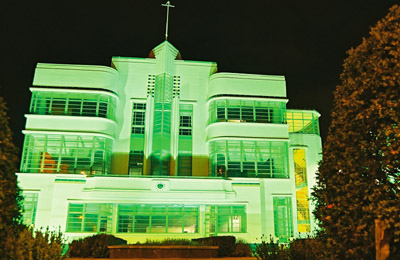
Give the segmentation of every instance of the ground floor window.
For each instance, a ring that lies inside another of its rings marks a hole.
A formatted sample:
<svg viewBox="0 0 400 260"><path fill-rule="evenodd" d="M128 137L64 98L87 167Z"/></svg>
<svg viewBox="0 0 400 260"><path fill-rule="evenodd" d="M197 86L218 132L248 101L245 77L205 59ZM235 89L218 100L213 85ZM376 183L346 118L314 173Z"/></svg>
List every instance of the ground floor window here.
<svg viewBox="0 0 400 260"><path fill-rule="evenodd" d="M36 223L35 222L37 207L38 197L38 193L24 192L23 195L24 200L23 203L24 212L23 215L23 223L28 226L32 226Z"/></svg>
<svg viewBox="0 0 400 260"><path fill-rule="evenodd" d="M247 232L247 218L245 205L200 205L178 204L145 204L123 203L119 204L83 203L70 203L68 209L66 232L110 233L114 232L121 233L150 233L189 234L206 232L206 234L231 233L243 233ZM200 223L200 219L204 219L203 223Z"/></svg>
<svg viewBox="0 0 400 260"><path fill-rule="evenodd" d="M220 205L216 206L211 206L211 210L215 210L216 221L215 230L217 234L220 233L245 233L247 229L246 207L243 205L238 206L226 205Z"/></svg>
<svg viewBox="0 0 400 260"><path fill-rule="evenodd" d="M87 203L70 203L68 211L66 231L69 232L84 232L107 233L111 233L112 217L113 204Z"/></svg>
<svg viewBox="0 0 400 260"><path fill-rule="evenodd" d="M293 237L293 231L292 208L292 202L291 197L273 197L274 218L274 222L275 236L278 237L280 242L288 242L290 237Z"/></svg>
<svg viewBox="0 0 400 260"><path fill-rule="evenodd" d="M199 206L191 205L154 205L132 204L118 204L118 217L117 232L124 233L198 233L199 210Z"/></svg>

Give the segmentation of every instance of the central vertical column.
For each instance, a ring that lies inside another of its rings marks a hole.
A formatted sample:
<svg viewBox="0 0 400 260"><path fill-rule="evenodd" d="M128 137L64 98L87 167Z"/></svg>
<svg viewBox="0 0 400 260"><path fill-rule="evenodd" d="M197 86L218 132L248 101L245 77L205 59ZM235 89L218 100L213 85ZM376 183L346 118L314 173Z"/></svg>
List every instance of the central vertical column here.
<svg viewBox="0 0 400 260"><path fill-rule="evenodd" d="M156 59L156 74L154 99L152 140L151 153L151 175L170 175L171 163L171 120L172 112L173 90L173 81L175 69L174 64L175 59L179 51L166 41L153 49Z"/></svg>

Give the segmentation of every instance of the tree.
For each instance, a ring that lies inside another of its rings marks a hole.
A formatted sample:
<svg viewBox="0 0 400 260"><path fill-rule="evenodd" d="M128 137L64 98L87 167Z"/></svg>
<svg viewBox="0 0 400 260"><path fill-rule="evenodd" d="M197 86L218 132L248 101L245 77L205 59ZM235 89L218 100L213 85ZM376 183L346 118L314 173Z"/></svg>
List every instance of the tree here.
<svg viewBox="0 0 400 260"><path fill-rule="evenodd" d="M18 151L12 141L12 134L8 124L7 109L5 103L0 96L0 239L0 256L4 256L5 252L9 251L9 248L5 238L10 237L16 237L21 227L20 223L21 219L20 205L22 198L20 194L20 191L17 185L17 178L15 174L17 170L18 158Z"/></svg>
<svg viewBox="0 0 400 260"><path fill-rule="evenodd" d="M399 216L400 208L400 174L400 45L400 7L395 5L390 10L387 16L376 24L359 46L348 51L348 56L344 62L341 84L336 88L332 120L324 150L324 158L317 174L317 184L313 193L316 203L315 215L319 222L321 229L320 234L325 241L327 256L337 259L375 259L374 228L374 219L384 220L387 230L391 231L390 238L391 259L399 259L400 220Z"/></svg>
<svg viewBox="0 0 400 260"><path fill-rule="evenodd" d="M9 246L10 251L9 249L5 254L1 255L1 259L12 260L32 260L36 259L45 260L60 260L65 259L65 255L62 255L65 248L65 241L63 235L60 231L49 231L49 229L43 230L33 230L32 228L24 226L20 226L16 235L17 236L9 236L4 239Z"/></svg>

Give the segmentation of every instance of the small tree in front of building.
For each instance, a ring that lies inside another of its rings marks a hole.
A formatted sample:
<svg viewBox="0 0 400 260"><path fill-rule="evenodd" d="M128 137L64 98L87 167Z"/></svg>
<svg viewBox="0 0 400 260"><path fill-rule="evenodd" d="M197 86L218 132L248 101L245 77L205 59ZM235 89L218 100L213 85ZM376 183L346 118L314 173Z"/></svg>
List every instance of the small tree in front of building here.
<svg viewBox="0 0 400 260"><path fill-rule="evenodd" d="M340 85L336 89L332 120L327 141L324 147L324 157L317 175L317 183L313 195L316 201L315 215L320 223L321 235L325 242L326 254L333 259L375 259L375 219L384 221L387 231L390 231L390 259L400 259L399 247L400 231L400 192L400 71L400 6L393 6L388 15L372 28L368 37L363 40L362 44L348 52L348 57L345 61Z"/></svg>
<svg viewBox="0 0 400 260"><path fill-rule="evenodd" d="M21 220L20 204L22 199L20 193L20 191L17 185L17 179L15 173L17 171L18 157L18 151L12 141L12 134L8 124L7 109L4 101L2 97L0 97L0 239L0 255L4 255L9 250L11 245L7 244L5 238L10 237L16 237L21 228L20 224Z"/></svg>
<svg viewBox="0 0 400 260"><path fill-rule="evenodd" d="M63 259L62 252L64 247L64 241L61 233L47 230L34 230L22 224L22 202L23 200L20 189L18 188L16 175L18 162L18 150L12 142L12 133L9 127L7 113L7 109L4 100L0 96L0 258L6 260L20 260L31 259L52 260Z"/></svg>

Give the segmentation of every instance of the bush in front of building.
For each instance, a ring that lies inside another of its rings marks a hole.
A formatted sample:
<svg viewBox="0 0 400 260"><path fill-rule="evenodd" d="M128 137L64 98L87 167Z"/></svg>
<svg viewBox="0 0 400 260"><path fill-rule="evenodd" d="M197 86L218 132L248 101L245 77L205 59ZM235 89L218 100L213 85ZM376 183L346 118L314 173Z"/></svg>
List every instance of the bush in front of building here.
<svg viewBox="0 0 400 260"><path fill-rule="evenodd" d="M117 245L126 245L127 241L123 239L119 238L112 235L102 234L99 234L79 239L73 241L69 244L68 255L70 257L83 257L104 258L108 258L110 254L108 246Z"/></svg>
<svg viewBox="0 0 400 260"><path fill-rule="evenodd" d="M1 238L8 247L9 250L1 252L0 258L7 260L24 260L29 259L52 260L59 260L64 259L63 253L64 249L64 241L62 233L58 231L40 230L34 230L31 228L21 225L17 232L12 235Z"/></svg>
<svg viewBox="0 0 400 260"><path fill-rule="evenodd" d="M305 238L301 238L291 241L289 245L288 250L289 259L292 260L317 260L326 259L326 257L323 251L322 242L320 238L316 237L309 237Z"/></svg>
<svg viewBox="0 0 400 260"><path fill-rule="evenodd" d="M253 252L250 246L245 240L241 239L236 239L235 248L235 249L232 255L230 256L235 257L249 257L253 255Z"/></svg>
<svg viewBox="0 0 400 260"><path fill-rule="evenodd" d="M254 244L254 256L259 260L315 260L332 259L324 251L323 243L321 238L317 236L313 237L308 235L306 238L300 238L292 240L289 244L279 244L279 241L275 241L271 235L268 240L264 235L261 239L261 243L257 244Z"/></svg>
<svg viewBox="0 0 400 260"><path fill-rule="evenodd" d="M235 249L236 238L233 236L217 236L213 237L209 237L194 239L191 240L198 243L201 245L214 246L218 246L218 257L225 257L230 256L234 253Z"/></svg>
<svg viewBox="0 0 400 260"><path fill-rule="evenodd" d="M258 260L286 260L290 259L289 256L289 250L287 245L283 244L279 244L279 241L275 241L271 234L268 241L265 236L261 236L261 243L257 244L256 244L255 248L254 255Z"/></svg>

